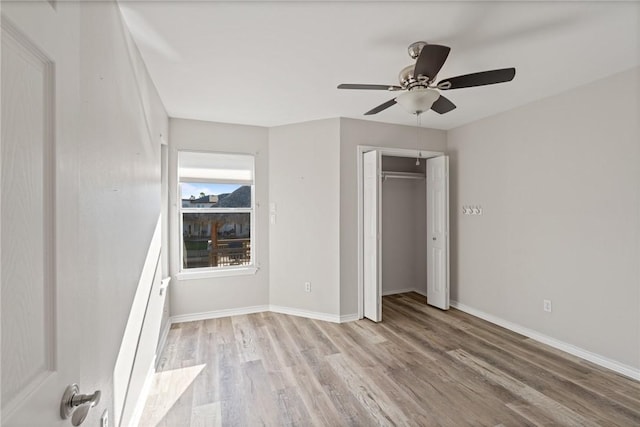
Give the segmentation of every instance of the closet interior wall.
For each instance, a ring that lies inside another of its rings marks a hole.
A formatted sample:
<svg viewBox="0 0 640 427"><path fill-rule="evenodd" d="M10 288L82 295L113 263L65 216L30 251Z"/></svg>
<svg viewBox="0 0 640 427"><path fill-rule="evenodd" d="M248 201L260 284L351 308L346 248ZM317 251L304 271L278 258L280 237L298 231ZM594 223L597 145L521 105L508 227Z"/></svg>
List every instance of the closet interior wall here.
<svg viewBox="0 0 640 427"><path fill-rule="evenodd" d="M426 295L426 182L424 178L426 167L426 160L422 158L417 166L415 158L383 156L382 161L383 180L382 190L382 294L385 295L413 291ZM403 177L399 178L383 172L403 172L418 173L422 175L421 179Z"/></svg>

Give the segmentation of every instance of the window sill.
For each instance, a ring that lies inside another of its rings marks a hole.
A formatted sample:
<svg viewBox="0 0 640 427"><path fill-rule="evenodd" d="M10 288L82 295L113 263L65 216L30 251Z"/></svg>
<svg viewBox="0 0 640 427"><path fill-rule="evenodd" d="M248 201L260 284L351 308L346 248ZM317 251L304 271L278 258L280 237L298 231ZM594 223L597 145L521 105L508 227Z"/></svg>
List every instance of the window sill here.
<svg viewBox="0 0 640 427"><path fill-rule="evenodd" d="M226 277L246 275L254 275L258 271L258 267L239 267L237 268L228 268L215 270L193 271L184 271L177 274L176 277L177 281L200 279Z"/></svg>

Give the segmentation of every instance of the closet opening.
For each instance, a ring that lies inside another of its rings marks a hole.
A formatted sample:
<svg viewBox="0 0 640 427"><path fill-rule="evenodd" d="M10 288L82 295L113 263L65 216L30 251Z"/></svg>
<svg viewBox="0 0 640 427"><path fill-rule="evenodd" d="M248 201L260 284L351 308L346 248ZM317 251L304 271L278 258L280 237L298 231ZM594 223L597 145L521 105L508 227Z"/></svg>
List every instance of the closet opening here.
<svg viewBox="0 0 640 427"><path fill-rule="evenodd" d="M412 291L426 296L429 304L445 310L449 308L449 227L448 196L448 158L441 152L421 151L360 146L358 150L358 177L359 183L358 212L359 222L358 264L359 318L365 317L377 322L382 321L382 296Z"/></svg>
<svg viewBox="0 0 640 427"><path fill-rule="evenodd" d="M426 160L424 159L417 164L414 158L382 155L381 214L381 233L382 249L381 254L382 272L381 295L383 296L414 291L426 297L427 293L425 260L427 247L426 234Z"/></svg>

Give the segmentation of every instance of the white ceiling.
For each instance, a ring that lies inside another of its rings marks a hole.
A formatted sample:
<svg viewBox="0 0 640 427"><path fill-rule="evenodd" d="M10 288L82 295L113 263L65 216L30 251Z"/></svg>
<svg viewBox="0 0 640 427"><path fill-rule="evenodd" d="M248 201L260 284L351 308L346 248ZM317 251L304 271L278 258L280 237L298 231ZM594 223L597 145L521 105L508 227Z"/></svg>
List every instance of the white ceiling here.
<svg viewBox="0 0 640 427"><path fill-rule="evenodd" d="M512 82L498 85L454 90L443 93L459 107L443 116L430 111L422 115L422 126L447 130L640 65L640 3L636 2L315 2L240 2L189 1L131 2L120 0L123 14L170 116L221 122L272 126L338 116L369 119L391 123L415 125L415 118L396 105L374 116L361 116L364 112L394 97L393 93L382 91L336 90L338 83L397 84L398 71L412 62L405 49L410 43L420 40L450 46L451 52L439 75L440 79L473 72L515 66L518 72ZM594 108L606 108L595 101Z"/></svg>

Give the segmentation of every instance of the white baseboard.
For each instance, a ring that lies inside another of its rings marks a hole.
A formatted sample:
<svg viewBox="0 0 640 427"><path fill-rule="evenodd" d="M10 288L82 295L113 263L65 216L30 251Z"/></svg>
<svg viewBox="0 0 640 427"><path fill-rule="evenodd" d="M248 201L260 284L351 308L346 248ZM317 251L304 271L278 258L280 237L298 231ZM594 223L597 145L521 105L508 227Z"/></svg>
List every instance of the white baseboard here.
<svg viewBox="0 0 640 427"><path fill-rule="evenodd" d="M138 426L152 385L155 372L155 367L157 356L156 354L153 359L148 371L146 377L135 405L134 411L131 417L130 426Z"/></svg>
<svg viewBox="0 0 640 427"><path fill-rule="evenodd" d="M357 313L342 316L287 307L272 305L255 306L220 310L190 314L172 316L165 331L163 331L158 349L160 355L164 347L171 324L211 319L239 315L243 315L269 311L284 314L337 323L341 323L359 320Z"/></svg>
<svg viewBox="0 0 640 427"><path fill-rule="evenodd" d="M398 294L405 293L414 292L426 297L426 293L424 291L414 288L407 288L403 289L391 290L384 291L383 289L382 296L385 296Z"/></svg>
<svg viewBox="0 0 640 427"><path fill-rule="evenodd" d="M302 317L318 320L326 321L336 323L340 323L341 320L339 315L335 315L331 314L310 311L287 307L270 305L270 311L278 313Z"/></svg>
<svg viewBox="0 0 640 427"><path fill-rule="evenodd" d="M340 323L343 323L355 321L359 320L360 318L357 313L352 313L354 314L345 315L341 315L340 318Z"/></svg>
<svg viewBox="0 0 640 427"><path fill-rule="evenodd" d="M171 327L172 323L172 319L168 317L168 321L165 324L161 332L160 337L156 351L156 357L157 357L162 354L165 348L168 337Z"/></svg>
<svg viewBox="0 0 640 427"><path fill-rule="evenodd" d="M211 319L239 315L243 315L269 311L269 305L261 305L257 306L254 306L219 310L190 314L171 316L171 323L178 323Z"/></svg>
<svg viewBox="0 0 640 427"><path fill-rule="evenodd" d="M449 304L459 310L525 336L593 363L633 379L640 381L640 369L632 367L614 360L540 333L536 331L486 313L453 300Z"/></svg>
<svg viewBox="0 0 640 427"><path fill-rule="evenodd" d="M239 315L243 315L269 311L284 314L337 323L344 323L359 320L360 318L357 313L342 315L331 314L275 305L262 305L255 306L218 310L191 314L177 315L170 318L169 326L172 324L193 321L197 321ZM426 297L425 291L414 288L383 292L383 296L411 292L415 292ZM159 355L163 349L167 336L163 334L159 348ZM168 327L166 333L168 334Z"/></svg>

